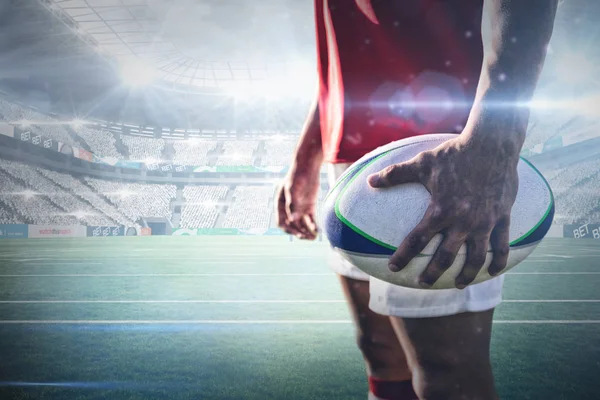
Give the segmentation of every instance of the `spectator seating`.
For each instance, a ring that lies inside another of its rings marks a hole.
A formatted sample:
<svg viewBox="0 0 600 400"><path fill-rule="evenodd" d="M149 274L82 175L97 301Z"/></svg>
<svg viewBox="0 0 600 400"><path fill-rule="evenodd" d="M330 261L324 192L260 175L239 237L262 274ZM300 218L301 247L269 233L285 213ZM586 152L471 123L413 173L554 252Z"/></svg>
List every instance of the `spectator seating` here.
<svg viewBox="0 0 600 400"><path fill-rule="evenodd" d="M252 140L232 140L223 142L223 153L218 158L216 164L218 166L249 166L254 165L254 153L257 149L260 141Z"/></svg>
<svg viewBox="0 0 600 400"><path fill-rule="evenodd" d="M88 184L101 195L106 197L116 206L118 210L128 218L134 221L138 221L141 217L151 217L172 219L171 201L176 197L176 186L167 184L155 184L127 183L104 180L86 177L85 179Z"/></svg>
<svg viewBox="0 0 600 400"><path fill-rule="evenodd" d="M173 144L175 152L173 159L173 164L179 165L208 166L208 153L214 150L217 145L217 141L212 140L192 139L188 139L190 140L176 141Z"/></svg>
<svg viewBox="0 0 600 400"><path fill-rule="evenodd" d="M228 209L223 223L223 227L229 227L245 229L254 228L266 228L270 227L271 217L273 213L273 209L271 205L274 193L274 187L269 185L263 186L237 186L234 191L233 196L233 202Z"/></svg>
<svg viewBox="0 0 600 400"><path fill-rule="evenodd" d="M119 159L123 159L124 157L117 149L115 144L116 140L113 133L100 128L84 126L75 130L76 134L84 140L88 145L91 151L98 156L103 157L111 157Z"/></svg>
<svg viewBox="0 0 600 400"><path fill-rule="evenodd" d="M225 199L228 191L227 186L216 186L202 185L194 186L190 185L184 187L183 192L185 203L182 208L182 212L179 226L182 228L210 228L214 226L219 214L219 202Z"/></svg>
<svg viewBox="0 0 600 400"><path fill-rule="evenodd" d="M297 144L297 137L292 139L278 140L265 140L265 145L266 155L261 158L261 166L282 167L290 165L295 148Z"/></svg>
<svg viewBox="0 0 600 400"><path fill-rule="evenodd" d="M123 143L127 148L129 153L129 159L133 161L144 162L151 164L161 162L163 158L163 154L162 153L165 147L165 142L163 139L147 138L121 134L121 139Z"/></svg>

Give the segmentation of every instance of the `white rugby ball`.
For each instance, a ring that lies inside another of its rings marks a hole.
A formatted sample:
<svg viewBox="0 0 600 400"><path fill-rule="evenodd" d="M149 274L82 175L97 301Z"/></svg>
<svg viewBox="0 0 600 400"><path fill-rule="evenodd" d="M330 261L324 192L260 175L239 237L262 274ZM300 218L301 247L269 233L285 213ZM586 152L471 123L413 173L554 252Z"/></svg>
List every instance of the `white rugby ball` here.
<svg viewBox="0 0 600 400"><path fill-rule="evenodd" d="M419 153L432 149L458 135L452 134L431 134L400 140L379 148L366 155L349 167L330 190L325 200L321 214L323 230L332 247L355 266L371 276L396 285L419 289L418 278L430 261L442 239L442 235L436 235L423 251L400 272L390 272L387 261L404 239L422 219L430 201L430 193L421 183L402 184L391 188L378 189L370 187L367 181L368 176L381 170L390 165L410 160ZM510 247L507 266L502 272L506 272L527 258L550 229L554 213L554 200L550 187L542 175L526 159L521 159L518 165L519 185L517 197L511 212L510 237ZM466 248L464 244L451 267L437 280L432 289L455 288L455 279L462 269L466 256ZM473 283L479 283L492 278L486 271L493 257L489 247L486 262Z"/></svg>

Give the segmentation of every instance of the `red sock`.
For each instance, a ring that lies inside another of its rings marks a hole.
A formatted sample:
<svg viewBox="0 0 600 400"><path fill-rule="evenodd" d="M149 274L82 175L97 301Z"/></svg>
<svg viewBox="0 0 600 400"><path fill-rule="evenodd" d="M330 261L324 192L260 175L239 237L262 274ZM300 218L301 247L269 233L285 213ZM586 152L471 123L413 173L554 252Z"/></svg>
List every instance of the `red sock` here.
<svg viewBox="0 0 600 400"><path fill-rule="evenodd" d="M373 377L369 377L369 391L378 398L384 400L418 400L418 397L414 391L411 381L391 381L381 380Z"/></svg>

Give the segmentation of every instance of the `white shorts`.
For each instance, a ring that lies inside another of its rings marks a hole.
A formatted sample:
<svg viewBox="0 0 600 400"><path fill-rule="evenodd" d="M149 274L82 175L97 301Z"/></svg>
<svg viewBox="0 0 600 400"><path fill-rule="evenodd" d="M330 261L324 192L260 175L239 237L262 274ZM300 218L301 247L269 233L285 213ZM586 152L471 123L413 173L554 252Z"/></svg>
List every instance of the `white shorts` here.
<svg viewBox="0 0 600 400"><path fill-rule="evenodd" d="M447 316L465 312L473 312L489 310L501 303L502 299L503 275L492 279L485 282L470 286L462 290L456 289L432 290L407 288L391 284L369 276L332 250L329 255L329 266L337 274L354 279L370 282L370 309L380 314L408 318L421 318ZM331 187L337 179L350 164L328 164L328 180Z"/></svg>

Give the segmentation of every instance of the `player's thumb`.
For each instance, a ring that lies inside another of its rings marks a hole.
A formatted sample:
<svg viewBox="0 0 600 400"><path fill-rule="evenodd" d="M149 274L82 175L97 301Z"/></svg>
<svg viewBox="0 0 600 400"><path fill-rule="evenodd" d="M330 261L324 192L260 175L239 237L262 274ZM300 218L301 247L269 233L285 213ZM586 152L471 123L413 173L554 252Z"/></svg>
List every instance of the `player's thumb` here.
<svg viewBox="0 0 600 400"><path fill-rule="evenodd" d="M369 176L368 178L368 182L371 187L378 188L382 188L395 186L401 184L418 181L419 177L416 163L412 161L408 161L403 163L391 165L380 171Z"/></svg>

